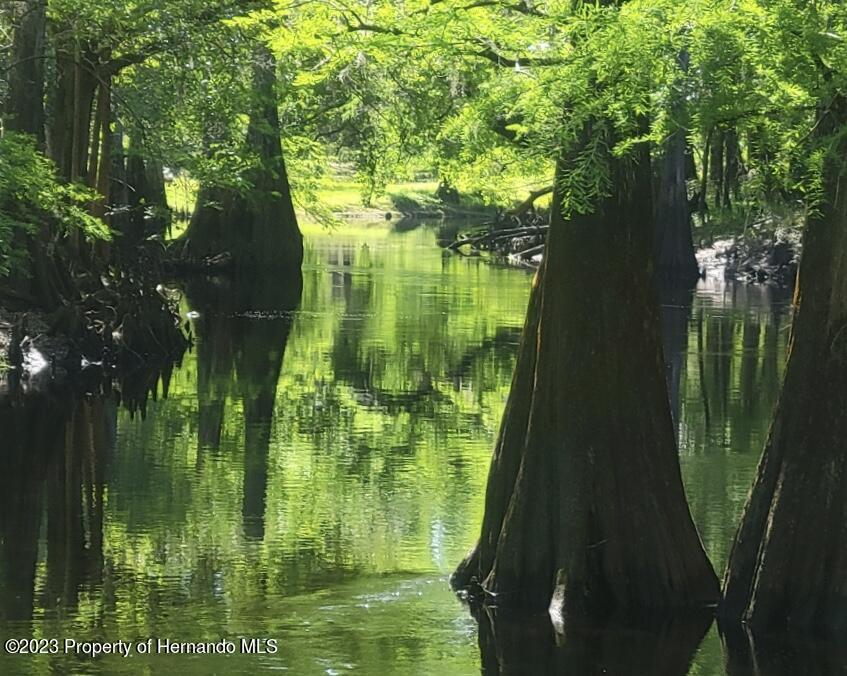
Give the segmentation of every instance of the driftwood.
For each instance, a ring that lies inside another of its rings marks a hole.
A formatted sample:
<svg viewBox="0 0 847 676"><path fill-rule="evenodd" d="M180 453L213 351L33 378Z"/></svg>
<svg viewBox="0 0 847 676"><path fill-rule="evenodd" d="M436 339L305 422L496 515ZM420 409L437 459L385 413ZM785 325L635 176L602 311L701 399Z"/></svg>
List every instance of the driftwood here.
<svg viewBox="0 0 847 676"><path fill-rule="evenodd" d="M442 244L447 249L463 255L477 256L486 253L503 258L509 262L518 265L537 266L544 248L549 227L547 214L535 210L535 202L541 197L549 194L554 190L552 185L531 192L526 199L510 210L499 213L494 221L463 233L452 241Z"/></svg>

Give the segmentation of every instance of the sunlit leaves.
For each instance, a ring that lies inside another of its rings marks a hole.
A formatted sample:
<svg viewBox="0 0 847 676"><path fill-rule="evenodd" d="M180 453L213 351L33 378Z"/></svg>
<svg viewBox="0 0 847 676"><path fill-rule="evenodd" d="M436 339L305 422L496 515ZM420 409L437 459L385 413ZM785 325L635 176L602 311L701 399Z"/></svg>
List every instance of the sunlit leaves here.
<svg viewBox="0 0 847 676"><path fill-rule="evenodd" d="M54 223L59 234L77 230L90 239L109 239L112 234L104 222L89 215L87 208L98 197L91 191L79 185L58 183L53 163L36 149L34 139L26 135L8 133L0 137L0 278L15 270L23 270L27 257L25 236L38 232L39 227L46 223Z"/></svg>

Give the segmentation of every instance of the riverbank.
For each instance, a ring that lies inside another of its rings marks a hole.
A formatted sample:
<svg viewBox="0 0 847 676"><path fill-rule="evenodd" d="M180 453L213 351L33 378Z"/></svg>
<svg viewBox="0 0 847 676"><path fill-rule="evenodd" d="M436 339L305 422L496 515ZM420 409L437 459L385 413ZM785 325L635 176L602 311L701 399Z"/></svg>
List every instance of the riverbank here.
<svg viewBox="0 0 847 676"><path fill-rule="evenodd" d="M801 229L793 226L784 227L750 228L735 236L728 235L712 240L703 240L695 253L701 277L716 277L748 283L794 284L802 247ZM485 256L506 264L534 269L540 266L543 258L548 228L544 218L533 215L519 219L501 219L469 228L457 228L450 238L438 241L444 248L459 255L470 256Z"/></svg>
<svg viewBox="0 0 847 676"><path fill-rule="evenodd" d="M320 179L316 190L310 195L295 194L295 208L300 223L316 223L332 226L348 221L368 222L408 220L493 218L503 206L487 201L480 195L459 193L453 190L440 188L437 181L426 180L393 182L387 185L384 191L365 204L363 194L363 186L350 176L340 175ZM192 178L176 177L166 183L167 203L175 217L169 236L172 240L179 238L185 230L195 205L198 185ZM503 194L511 194L507 189Z"/></svg>
<svg viewBox="0 0 847 676"><path fill-rule="evenodd" d="M22 391L38 391L68 379L102 380L130 372L142 367L157 370L179 361L191 342L182 328L176 298L163 285L154 270L161 272L161 267L147 266L112 274L103 272L95 287L89 288L81 281L74 298L61 306L50 310L34 305L0 306L0 393Z"/></svg>

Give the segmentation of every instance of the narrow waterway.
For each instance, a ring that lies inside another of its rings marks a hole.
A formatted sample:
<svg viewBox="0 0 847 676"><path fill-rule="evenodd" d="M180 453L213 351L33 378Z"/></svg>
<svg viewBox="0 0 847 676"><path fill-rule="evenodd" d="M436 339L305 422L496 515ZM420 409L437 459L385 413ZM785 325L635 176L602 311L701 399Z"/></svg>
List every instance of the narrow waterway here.
<svg viewBox="0 0 847 676"><path fill-rule="evenodd" d="M509 387L531 276L526 272L441 253L431 227L396 233L390 224L309 231L301 301L283 280L259 289L232 289L221 283L195 283L184 290L183 306L197 345L146 401L138 392L102 399L42 396L0 403L4 471L0 477L0 636L112 641L163 638L184 642L274 638L276 651L220 656L111 655L98 659L65 654L11 657L0 653L0 672L9 674L96 673L256 674L265 669L297 674L475 674L505 660L515 673L530 673L541 664L578 673L653 673L669 651L680 655L664 673L691 674L724 674L726 660L715 628L700 645L698 632L572 631L560 648L524 646L513 654L485 633L447 586L446 578L478 534L490 450ZM663 315L668 377L680 442L681 465L693 513L715 567L721 571L758 460L780 382L789 335L789 297L783 290L705 282L693 293L665 294ZM796 673L796 653L781 643L768 673ZM825 666L830 648L804 646Z"/></svg>

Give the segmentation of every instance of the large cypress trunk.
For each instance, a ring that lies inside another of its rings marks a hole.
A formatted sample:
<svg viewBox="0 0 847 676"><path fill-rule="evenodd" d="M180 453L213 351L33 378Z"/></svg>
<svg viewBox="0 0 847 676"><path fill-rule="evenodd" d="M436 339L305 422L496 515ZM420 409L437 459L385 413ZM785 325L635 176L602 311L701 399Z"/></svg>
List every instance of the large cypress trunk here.
<svg viewBox="0 0 847 676"><path fill-rule="evenodd" d="M302 262L303 244L293 204L287 171L281 147L276 84L276 60L268 48L259 45L256 50L253 73L254 95L245 144L247 152L252 154L256 163L247 176L252 186L250 194L242 197L229 188L206 185L201 187L196 209L186 236L186 249L189 256L196 258L228 251L233 255L236 265L243 270L277 268L288 270L299 269Z"/></svg>
<svg viewBox="0 0 847 676"><path fill-rule="evenodd" d="M533 289L519 357L489 476L483 525L479 543L453 576L455 587L480 585L487 598L499 604L544 607L563 614L569 611L681 607L716 602L719 583L705 554L688 509L681 478L664 377L658 311L652 271L653 239L649 155L644 147L633 164L611 159L614 194L599 203L594 213L564 220L559 187L555 196L544 266Z"/></svg>
<svg viewBox="0 0 847 676"><path fill-rule="evenodd" d="M278 111L276 60L271 51L262 45L257 49L254 82L255 100L250 119L247 138L248 149L257 155L259 163L250 176L254 191L248 199L247 230L242 239L242 259L244 264L263 268L272 267L299 268L302 262L303 252L302 238L295 214L287 171L282 152Z"/></svg>
<svg viewBox="0 0 847 676"><path fill-rule="evenodd" d="M847 496L847 279L847 176L844 171L847 142L842 135L829 151L824 170L824 201L808 220L795 300L795 317L784 384L762 460L732 550L726 575L721 617L730 620L743 620L756 629L795 628L824 632L843 632L847 625ZM817 130L825 135L838 133L847 123L847 99L838 97L821 119Z"/></svg>

